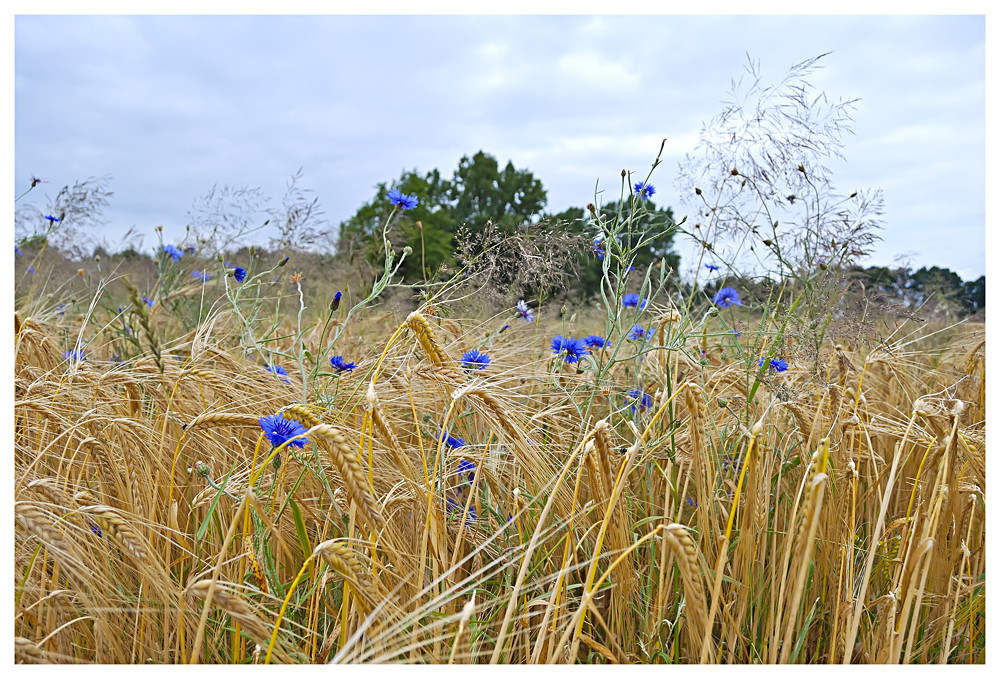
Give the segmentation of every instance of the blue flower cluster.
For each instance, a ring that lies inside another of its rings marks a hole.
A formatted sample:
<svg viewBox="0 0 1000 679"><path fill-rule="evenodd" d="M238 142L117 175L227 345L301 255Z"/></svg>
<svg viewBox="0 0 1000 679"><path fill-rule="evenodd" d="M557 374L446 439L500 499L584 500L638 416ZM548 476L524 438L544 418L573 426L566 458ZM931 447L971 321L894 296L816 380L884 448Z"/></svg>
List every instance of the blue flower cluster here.
<svg viewBox="0 0 1000 679"><path fill-rule="evenodd" d="M286 370L281 366L272 364L272 365L267 366L267 370L279 376L281 376L284 381L285 382L290 384L290 380L288 379Z"/></svg>
<svg viewBox="0 0 1000 679"><path fill-rule="evenodd" d="M647 299L641 299L637 293L628 293L622 296L622 302L624 306L632 308L638 307L641 310L647 306Z"/></svg>
<svg viewBox="0 0 1000 679"><path fill-rule="evenodd" d="M466 445L464 440L458 437L451 436L446 432L442 431L441 433L440 440L450 447L453 448L458 448L462 447Z"/></svg>
<svg viewBox="0 0 1000 679"><path fill-rule="evenodd" d="M724 287L717 291L713 297L713 304L721 308L725 308L730 306L742 304L739 293L736 289L729 287Z"/></svg>
<svg viewBox="0 0 1000 679"><path fill-rule="evenodd" d="M627 336L627 339L634 341L643 341L649 338L652 333L653 329L651 326L648 330L643 328L642 325L636 324L630 331Z"/></svg>
<svg viewBox="0 0 1000 679"><path fill-rule="evenodd" d="M403 193L397 189L393 189L388 192L388 198L391 204L401 207L403 211L416 208L418 204L418 197L415 195L410 195Z"/></svg>
<svg viewBox="0 0 1000 679"><path fill-rule="evenodd" d="M471 350L464 353L461 358L461 362L464 370L470 373L475 370L483 370L489 365L491 360L489 355L477 350Z"/></svg>
<svg viewBox="0 0 1000 679"><path fill-rule="evenodd" d="M517 304L517 310L519 317L521 317L524 322L528 323L534 321L535 317L531 309L529 308L524 300L520 300Z"/></svg>
<svg viewBox="0 0 1000 679"><path fill-rule="evenodd" d="M650 198L655 192L655 187L649 184L645 184L641 182L634 183L634 192L641 199L645 200Z"/></svg>
<svg viewBox="0 0 1000 679"><path fill-rule="evenodd" d="M341 355L331 357L330 361L333 368L340 372L352 372L357 365L353 362L347 362Z"/></svg>
<svg viewBox="0 0 1000 679"><path fill-rule="evenodd" d="M171 256L172 260L176 262L184 256L184 252L172 245L164 245L163 248L163 252Z"/></svg>
<svg viewBox="0 0 1000 679"><path fill-rule="evenodd" d="M787 370L789 366L785 360L781 359L771 359L769 363L769 369L778 372L783 372ZM767 357L762 357L757 365L763 367Z"/></svg>
<svg viewBox="0 0 1000 679"><path fill-rule="evenodd" d="M309 441L304 438L289 440L306 433L307 429L295 419L288 418L283 414L279 413L259 418L259 424L273 447L278 447L289 441L288 445L303 448Z"/></svg>
<svg viewBox="0 0 1000 679"><path fill-rule="evenodd" d="M631 409L634 414L638 408L638 412L643 412L652 406L653 402L652 396L638 389L634 388L628 392L628 396L631 403Z"/></svg>
<svg viewBox="0 0 1000 679"><path fill-rule="evenodd" d="M552 341L551 347L554 353L558 356L563 356L565 362L569 364L576 363L589 353L584 339L575 339L571 336L567 338L557 334Z"/></svg>

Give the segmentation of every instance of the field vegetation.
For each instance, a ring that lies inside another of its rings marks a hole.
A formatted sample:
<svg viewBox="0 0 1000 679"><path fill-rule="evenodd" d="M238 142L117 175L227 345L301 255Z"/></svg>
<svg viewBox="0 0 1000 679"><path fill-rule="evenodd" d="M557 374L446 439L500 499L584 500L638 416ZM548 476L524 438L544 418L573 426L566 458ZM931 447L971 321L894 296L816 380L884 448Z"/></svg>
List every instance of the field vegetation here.
<svg viewBox="0 0 1000 679"><path fill-rule="evenodd" d="M619 199L534 226L485 221L455 235L447 261L421 264L423 229L406 231L417 194L386 186L374 230L352 222L342 235L367 239L355 261L280 246L243 248L194 232L186 243L159 242L152 256L113 252L77 261L53 247L61 219L18 244L14 329L14 629L16 662L99 663L985 663L985 333L981 309L903 300L863 284L855 267L877 238L880 198L873 192L838 195L822 160L838 153L849 107L814 97L805 83L814 59L771 88L754 80L706 130L701 145L681 172L693 215L679 220L649 203L659 155L647 176L623 175ZM700 245L693 276L679 277L674 238ZM571 258L594 272L594 293L581 298ZM301 220L281 236L292 244Z"/></svg>

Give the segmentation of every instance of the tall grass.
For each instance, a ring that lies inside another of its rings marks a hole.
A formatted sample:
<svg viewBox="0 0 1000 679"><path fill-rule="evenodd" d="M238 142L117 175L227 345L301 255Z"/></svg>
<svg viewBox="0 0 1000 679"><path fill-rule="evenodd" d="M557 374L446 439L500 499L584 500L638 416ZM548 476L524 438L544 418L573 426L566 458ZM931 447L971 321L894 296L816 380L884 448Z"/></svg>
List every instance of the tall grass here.
<svg viewBox="0 0 1000 679"><path fill-rule="evenodd" d="M851 284L838 277L839 266L776 254L779 271L762 296L729 306L659 267L629 270L652 228L627 176L617 214L587 220L606 257L598 308L535 308L532 322L475 291L491 274L467 261L467 272L425 287L416 312L392 312L378 306L401 262L383 231L386 260L382 273L355 303L306 295L288 263L267 264L254 252L243 283L219 262L201 262L213 278L189 282L181 261L159 252L150 305L130 281L130 295L111 292L116 273L89 284L90 298L64 309L37 273L17 295L14 362L15 656L17 661L96 663L465 663L783 663L902 662L981 663L985 661L985 338L983 326L898 322L884 309L853 315ZM307 444L272 446L257 419L278 413L301 424ZM553 350L553 336L604 338L577 362ZM793 242L806 252L810 233L828 235L814 211ZM488 353L492 362L481 370L462 362L471 348ZM353 370L337 370L332 355L357 363ZM721 284L735 282L736 253Z"/></svg>

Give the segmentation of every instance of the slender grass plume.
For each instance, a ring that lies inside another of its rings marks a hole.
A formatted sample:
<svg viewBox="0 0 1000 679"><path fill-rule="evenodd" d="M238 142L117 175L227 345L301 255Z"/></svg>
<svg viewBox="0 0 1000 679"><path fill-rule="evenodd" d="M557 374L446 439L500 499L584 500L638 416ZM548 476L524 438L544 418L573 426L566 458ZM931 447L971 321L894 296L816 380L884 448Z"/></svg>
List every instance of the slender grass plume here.
<svg viewBox="0 0 1000 679"><path fill-rule="evenodd" d="M808 95L809 61L772 88L756 82L713 124L679 173L698 216L675 220L653 204L663 145L646 175L623 172L617 200L531 231L499 221L470 226L449 264L432 270L413 246L399 247L401 231L419 243L434 237L425 196L402 184L385 191L371 237L380 259L342 280L327 280L329 263L287 244L314 238L316 203L288 218L272 248L225 249L247 221L216 219L214 197L184 242L158 243L151 258L107 258L76 274L56 248L61 221L44 220L45 237L18 242L14 348L14 657L20 663L312 664L317 663L985 663L985 328L980 316L958 321L913 309L902 315L851 278L851 265L877 237L878 200L837 197L823 159L839 152L848 108ZM685 278L662 245L666 236L690 239L701 251ZM813 136L765 134L789 115ZM592 274L595 293L582 304L572 287ZM59 198L72 218L72 190Z"/></svg>

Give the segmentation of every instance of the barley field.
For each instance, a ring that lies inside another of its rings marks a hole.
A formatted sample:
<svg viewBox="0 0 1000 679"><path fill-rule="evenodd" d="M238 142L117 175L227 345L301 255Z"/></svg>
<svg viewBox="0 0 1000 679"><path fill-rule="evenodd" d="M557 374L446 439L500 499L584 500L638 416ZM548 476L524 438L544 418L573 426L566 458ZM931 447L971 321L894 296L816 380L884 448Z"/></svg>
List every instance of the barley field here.
<svg viewBox="0 0 1000 679"><path fill-rule="evenodd" d="M825 334L812 333L791 286L754 301L727 287L708 300L666 291L663 267L628 274L627 251L604 268L612 295L581 305L484 293L474 266L419 298L387 297L378 285L355 297L322 287L323 269L298 274L297 262L253 253L239 267L205 259L202 280L169 278L177 262L163 250L153 277L112 269L75 273L37 264L17 293L14 323L14 626L16 663L985 663L985 329L983 324L891 319L893 330L878 336L845 330L891 313L845 307L851 286L833 287Z"/></svg>

